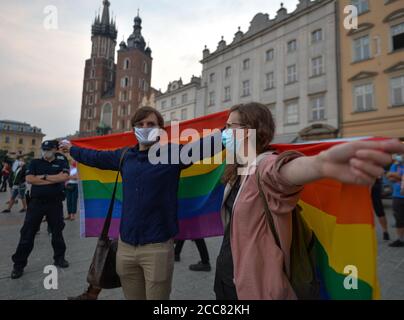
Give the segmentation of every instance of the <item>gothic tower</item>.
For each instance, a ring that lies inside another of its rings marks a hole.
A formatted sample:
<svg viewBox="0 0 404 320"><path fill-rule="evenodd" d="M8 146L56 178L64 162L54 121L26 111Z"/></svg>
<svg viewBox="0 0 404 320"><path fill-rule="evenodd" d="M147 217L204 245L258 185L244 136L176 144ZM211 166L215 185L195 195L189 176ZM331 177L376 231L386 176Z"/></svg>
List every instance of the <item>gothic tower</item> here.
<svg viewBox="0 0 404 320"><path fill-rule="evenodd" d="M115 21L111 19L109 11L110 3L108 0L104 0L103 5L102 16L96 16L91 29L92 33L91 39L92 43L91 58L85 61L85 65L80 126L80 132L87 132L87 135L94 135L100 124L111 128L113 127L112 118L112 104L106 108L110 110L102 110L100 104L100 100L107 98L108 96L113 97L114 93L116 67L114 61L117 35L117 31Z"/></svg>

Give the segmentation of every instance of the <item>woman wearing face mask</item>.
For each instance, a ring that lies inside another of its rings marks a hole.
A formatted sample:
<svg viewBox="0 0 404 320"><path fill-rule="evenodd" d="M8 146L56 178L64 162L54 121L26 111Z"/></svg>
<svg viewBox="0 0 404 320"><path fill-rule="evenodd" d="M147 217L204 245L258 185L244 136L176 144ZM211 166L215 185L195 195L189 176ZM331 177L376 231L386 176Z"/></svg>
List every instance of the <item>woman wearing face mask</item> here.
<svg viewBox="0 0 404 320"><path fill-rule="evenodd" d="M227 152L235 152L238 163L228 165L223 176L226 187L223 201L222 214L225 230L222 246L217 261L215 284L216 299L297 299L288 279L289 271L289 253L291 242L291 212L298 202L303 185L323 178L332 178L345 183L366 184L371 185L377 177L383 173L383 166L391 162L391 153L404 150L404 146L397 141L377 142L355 142L338 145L315 156L307 157L300 153L289 151L278 155L272 152L269 147L274 135L275 127L272 116L267 107L258 103L234 106L231 110L223 136L223 142L227 148ZM264 195L273 217L280 239L281 249L277 246L266 220L264 204L259 194L256 174L238 175L238 169L243 166L241 159L243 158L242 149L247 150L251 145L251 133L250 128L256 131L256 161ZM236 137L241 131L243 138Z"/></svg>
<svg viewBox="0 0 404 320"><path fill-rule="evenodd" d="M159 136L160 130L164 125L164 121L161 115L156 109L149 107L142 107L136 111L131 121L137 139L139 143L136 147L127 149L126 154L122 148L115 151L99 151L84 149L66 144L61 148L68 152L77 161L86 165L107 170L118 170L121 157L123 154L123 162L121 170L123 195L120 229L120 236L117 255L117 271L120 277L125 298L138 300L151 299L169 299L170 293L174 262L174 251L173 238L178 233L177 202L177 194L180 172L193 163L182 163L180 156L180 163L157 164L150 161L149 152L155 150L159 155L168 154L167 159L172 159L171 154L178 151L173 145L159 143ZM215 144L210 142L215 139L220 150L222 149L220 142L221 134L217 134L207 137L196 142L199 147L200 155L204 155L203 148L205 142L211 145L210 154L216 154ZM91 291L91 298L98 297L99 287Z"/></svg>

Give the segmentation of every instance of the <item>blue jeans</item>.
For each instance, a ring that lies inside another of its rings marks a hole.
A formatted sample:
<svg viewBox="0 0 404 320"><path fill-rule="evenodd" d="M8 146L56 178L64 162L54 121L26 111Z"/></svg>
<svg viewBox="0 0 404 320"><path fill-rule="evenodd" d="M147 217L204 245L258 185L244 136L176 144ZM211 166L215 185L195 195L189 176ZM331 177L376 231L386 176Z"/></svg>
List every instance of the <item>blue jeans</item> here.
<svg viewBox="0 0 404 320"><path fill-rule="evenodd" d="M77 212L78 191L78 185L76 184L67 184L66 189L66 196L67 208L68 214L76 214Z"/></svg>

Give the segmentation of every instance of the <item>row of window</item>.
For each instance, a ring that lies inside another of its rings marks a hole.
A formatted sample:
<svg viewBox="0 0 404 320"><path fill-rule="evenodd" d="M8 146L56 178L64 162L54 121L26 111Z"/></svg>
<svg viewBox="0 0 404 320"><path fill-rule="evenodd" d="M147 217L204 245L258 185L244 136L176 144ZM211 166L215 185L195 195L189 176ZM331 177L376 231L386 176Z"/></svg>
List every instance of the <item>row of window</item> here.
<svg viewBox="0 0 404 320"><path fill-rule="evenodd" d="M325 97L324 95L319 95L309 99L309 120L312 122L318 121L322 121L326 120L326 116ZM284 104L284 118L283 123L286 125L294 125L299 124L300 120L300 116L299 105L298 100L294 100L288 102ZM273 116L276 120L276 112L274 104L273 106L269 107Z"/></svg>
<svg viewBox="0 0 404 320"><path fill-rule="evenodd" d="M130 78L126 76L126 77L121 78L120 85L123 88L131 87L133 84L133 78ZM142 91L147 91L149 88L148 82L144 79L139 79L138 84L138 88L144 90Z"/></svg>
<svg viewBox="0 0 404 320"><path fill-rule="evenodd" d="M130 69L131 67L131 60L128 58L126 58L123 62L123 69L126 70ZM143 62L142 70L144 74L148 74L149 70L149 68L147 62Z"/></svg>
<svg viewBox="0 0 404 320"><path fill-rule="evenodd" d="M188 95L189 94L185 93L181 96L181 104L185 104L188 103ZM170 100L170 106L173 107L177 106L177 97L172 97ZM163 100L162 102L161 100L160 106L162 110L166 108L167 106L167 100Z"/></svg>
<svg viewBox="0 0 404 320"><path fill-rule="evenodd" d="M363 14L369 11L370 9L369 4L369 0L351 0L351 4L355 6L357 8L358 12L359 15ZM387 4L393 1L389 0L384 0L384 3ZM381 0L376 0L379 1Z"/></svg>
<svg viewBox="0 0 404 320"><path fill-rule="evenodd" d="M93 119L97 117L97 108L95 107L88 107L84 109L83 119ZM124 105L119 105L118 108L117 113L119 117L125 117L130 115L131 113L131 105L126 106Z"/></svg>
<svg viewBox="0 0 404 320"><path fill-rule="evenodd" d="M165 121L175 121L182 120L180 121L187 120L188 118L188 109L183 109L179 112L181 112L181 117L182 118L178 119L176 111L172 111L170 114L170 118L168 120L167 115L168 114L163 114L163 117Z"/></svg>
<svg viewBox="0 0 404 320"><path fill-rule="evenodd" d="M376 110L375 99L375 88L372 82L362 84L353 86L354 108L354 112L360 112L371 111ZM394 77L395 78L390 79L390 97L391 107L400 106L404 105L404 76Z"/></svg>
<svg viewBox="0 0 404 320"><path fill-rule="evenodd" d="M10 144L11 142L11 137L9 136L5 136L4 142L7 144ZM18 138L18 143L19 145L23 145L24 143L24 138ZM31 139L31 145L34 146L36 145L36 139Z"/></svg>
<svg viewBox="0 0 404 320"><path fill-rule="evenodd" d="M370 35L366 35L360 37L353 40L353 62L356 62L369 59L372 57ZM402 23L391 27L391 45L392 51L396 51L404 48L404 23ZM380 39L375 36L375 50L376 54L380 54Z"/></svg>
<svg viewBox="0 0 404 320"><path fill-rule="evenodd" d="M319 76L324 74L323 61L323 57L312 58L312 72L311 77ZM286 72L286 84L291 84L298 81L297 67L295 63L294 65L288 66ZM265 74L265 81L264 90L270 90L275 88L275 83L276 81L274 72L269 72ZM251 95L251 85L250 80L243 80L242 83L242 90L241 97L245 97ZM224 89L224 102L231 101L231 86L226 86ZM209 107L215 104L216 97L215 96L215 91L211 91L209 94Z"/></svg>
<svg viewBox="0 0 404 320"><path fill-rule="evenodd" d="M314 31L313 31L311 35L312 43L317 43L323 40L323 34L322 29L318 29ZM287 43L287 51L288 53L292 53L296 51L297 49L297 41L298 40L294 39ZM275 57L275 49L271 48L272 49L268 49L265 53L265 61L267 62L272 61ZM249 58L242 60L242 70L245 71L250 69L251 62ZM227 79L231 76L231 72L232 70L231 66L227 66L225 69L225 79ZM215 81L215 73L211 73L209 76L209 82L212 83Z"/></svg>
<svg viewBox="0 0 404 320"><path fill-rule="evenodd" d="M311 75L309 76L314 77L319 76L324 74L324 67L323 56L317 56L319 57L312 58L310 62L311 64ZM297 66L296 64L292 64L294 65L287 66L286 75L286 84L288 84L293 83L298 81ZM225 78L229 77L231 73L231 67L227 67L225 70ZM215 73L211 73L210 75L209 82L212 82L211 83L215 81ZM269 86L267 86L266 89L270 89L273 87ZM273 76L273 71L272 73L272 78ZM266 81L270 81L272 80L268 80Z"/></svg>

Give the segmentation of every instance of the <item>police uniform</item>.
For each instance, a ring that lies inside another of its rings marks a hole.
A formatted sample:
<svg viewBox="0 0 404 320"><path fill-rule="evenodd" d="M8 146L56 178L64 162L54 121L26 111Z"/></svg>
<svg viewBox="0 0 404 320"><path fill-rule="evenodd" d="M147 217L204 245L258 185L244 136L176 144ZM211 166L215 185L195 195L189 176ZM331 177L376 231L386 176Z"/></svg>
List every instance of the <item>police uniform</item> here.
<svg viewBox="0 0 404 320"><path fill-rule="evenodd" d="M64 258L65 256L66 246L64 241L62 232L65 226L63 216L64 183L56 183L47 185L32 185L30 195L30 199L24 223L20 232L21 236L16 252L12 257L14 264L14 271L18 271L22 276L22 271L27 264L27 259L33 248L35 235L41 224L44 215L46 216L48 224L52 233L52 244L54 251L54 263L61 266L61 262L67 263ZM50 175L55 175L63 172L69 174L69 166L67 161L60 156L55 156L54 161L48 161L43 158L32 160L26 174L35 176ZM57 141L45 141L42 145L43 150L57 148Z"/></svg>

